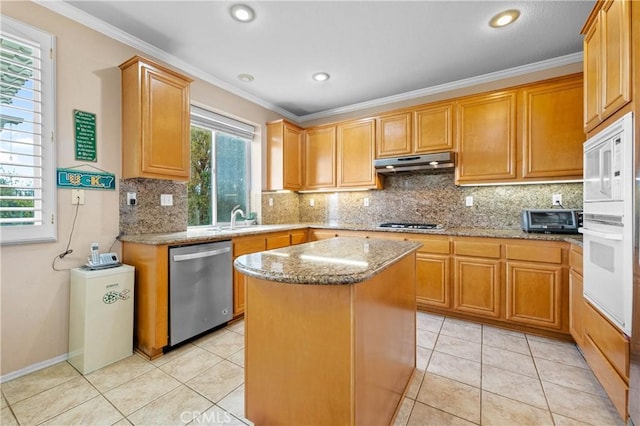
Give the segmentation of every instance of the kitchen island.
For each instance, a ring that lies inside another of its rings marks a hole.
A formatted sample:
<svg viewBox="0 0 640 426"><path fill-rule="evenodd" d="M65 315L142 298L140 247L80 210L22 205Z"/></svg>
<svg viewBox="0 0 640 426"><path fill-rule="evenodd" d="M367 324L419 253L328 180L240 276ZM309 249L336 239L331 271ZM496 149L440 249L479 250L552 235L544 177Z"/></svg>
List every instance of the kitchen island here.
<svg viewBox="0 0 640 426"><path fill-rule="evenodd" d="M245 416L256 424L320 424L324 425L389 424L393 419L415 370L416 251L421 245L415 242L341 237L242 256L233 262L237 270L246 275L245 340Z"/></svg>

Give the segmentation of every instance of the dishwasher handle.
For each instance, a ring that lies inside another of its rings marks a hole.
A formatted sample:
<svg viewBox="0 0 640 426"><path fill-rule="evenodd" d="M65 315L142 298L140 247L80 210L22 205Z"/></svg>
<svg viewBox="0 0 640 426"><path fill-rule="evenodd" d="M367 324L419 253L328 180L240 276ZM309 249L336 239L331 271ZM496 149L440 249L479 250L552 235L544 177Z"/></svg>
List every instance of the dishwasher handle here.
<svg viewBox="0 0 640 426"><path fill-rule="evenodd" d="M214 250L178 255L173 255L173 261L175 262L184 261L214 256L230 252L230 247L227 247L219 249Z"/></svg>

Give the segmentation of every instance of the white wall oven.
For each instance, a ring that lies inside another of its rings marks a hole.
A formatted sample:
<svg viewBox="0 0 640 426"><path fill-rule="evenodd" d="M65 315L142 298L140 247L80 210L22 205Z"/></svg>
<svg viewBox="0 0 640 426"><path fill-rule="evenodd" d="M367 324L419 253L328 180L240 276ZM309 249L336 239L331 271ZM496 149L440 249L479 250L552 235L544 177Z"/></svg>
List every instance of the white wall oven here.
<svg viewBox="0 0 640 426"><path fill-rule="evenodd" d="M584 295L587 300L627 335L631 335L632 297L632 260L633 248L632 229L633 197L632 172L633 154L633 115L629 113L587 141L584 146L584 205L583 226L580 231L584 236Z"/></svg>

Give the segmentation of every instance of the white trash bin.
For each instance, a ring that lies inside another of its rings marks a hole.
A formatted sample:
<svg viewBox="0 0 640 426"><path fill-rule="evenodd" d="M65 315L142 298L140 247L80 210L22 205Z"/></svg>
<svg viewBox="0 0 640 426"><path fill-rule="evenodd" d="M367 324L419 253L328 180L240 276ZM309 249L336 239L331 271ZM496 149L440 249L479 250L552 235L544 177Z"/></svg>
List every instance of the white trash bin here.
<svg viewBox="0 0 640 426"><path fill-rule="evenodd" d="M69 341L68 361L82 374L87 374L133 354L134 275L134 267L127 265L112 268L99 270L92 270L77 268L71 270L70 298Z"/></svg>

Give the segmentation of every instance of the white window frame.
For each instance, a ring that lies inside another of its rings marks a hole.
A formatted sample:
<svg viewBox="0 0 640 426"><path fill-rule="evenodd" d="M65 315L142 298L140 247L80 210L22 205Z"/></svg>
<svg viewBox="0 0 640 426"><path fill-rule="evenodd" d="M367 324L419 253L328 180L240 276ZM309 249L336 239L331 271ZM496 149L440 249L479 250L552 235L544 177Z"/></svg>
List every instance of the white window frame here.
<svg viewBox="0 0 640 426"><path fill-rule="evenodd" d="M251 209L252 202L251 193L251 181L252 177L251 160L251 144L255 136L256 130L255 126L213 111L191 103L190 110L190 126L198 127L212 132L212 160L211 205L212 213L211 224L195 226L188 226L191 228L206 227L229 224L231 219L221 220L217 216L217 193L218 187L217 170L215 166L216 159L214 147L216 142L216 133L225 133L240 138L246 139L247 145L247 155L245 161L246 178L247 210ZM244 212L249 215L250 211Z"/></svg>
<svg viewBox="0 0 640 426"><path fill-rule="evenodd" d="M42 223L35 225L0 226L0 245L20 244L57 241L56 208L56 152L54 139L55 131L55 62L54 58L55 46L55 37L51 34L0 14L1 25L0 30L3 34L23 39L40 47L41 61L41 118L42 180L41 195L40 199L42 204Z"/></svg>

